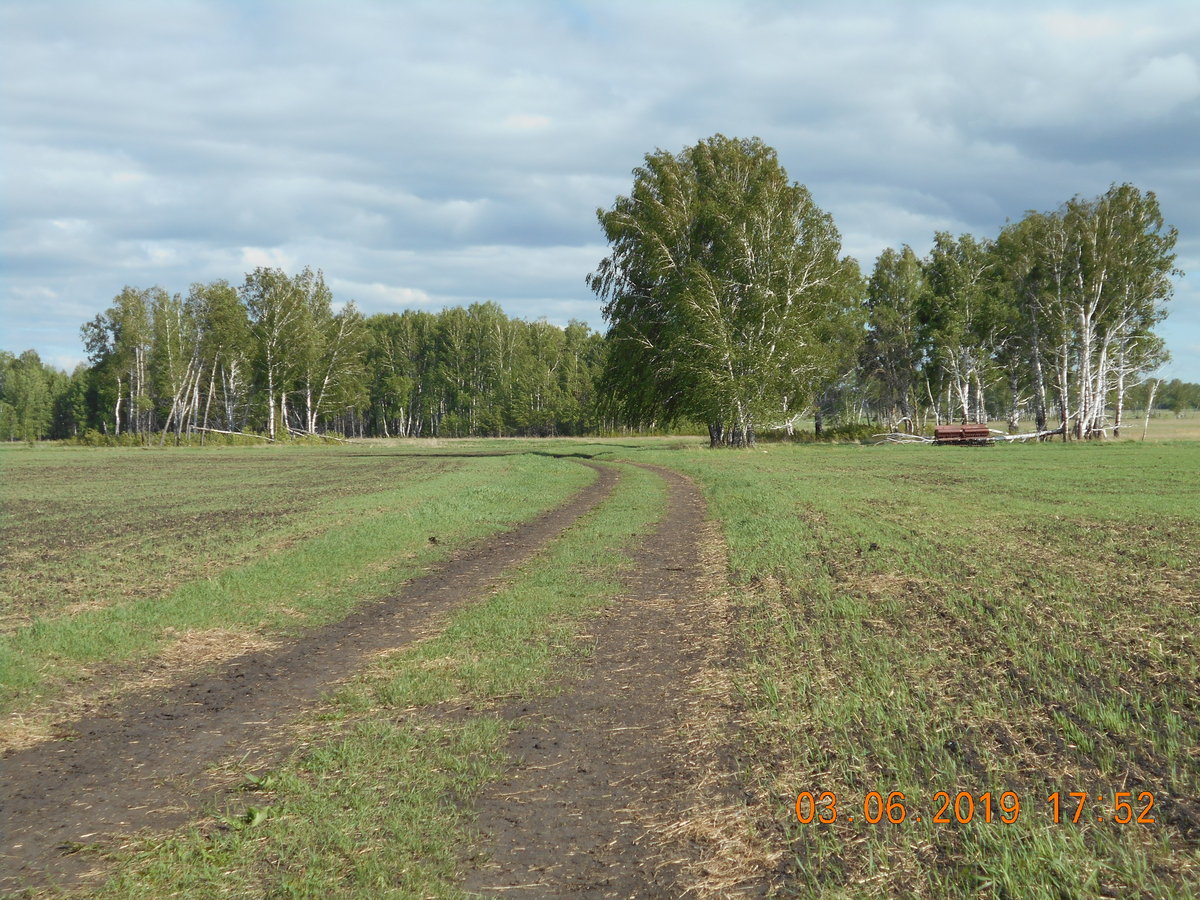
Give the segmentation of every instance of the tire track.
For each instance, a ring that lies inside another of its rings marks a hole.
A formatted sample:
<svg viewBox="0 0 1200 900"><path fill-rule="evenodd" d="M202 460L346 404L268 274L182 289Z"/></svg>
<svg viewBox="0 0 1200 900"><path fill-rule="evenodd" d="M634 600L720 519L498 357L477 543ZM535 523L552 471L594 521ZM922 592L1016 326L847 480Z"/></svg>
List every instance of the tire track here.
<svg viewBox="0 0 1200 900"><path fill-rule="evenodd" d="M695 820L745 815L746 800L737 789L736 768L725 746L715 767L697 765L686 729L695 725L694 697L702 691L707 669L727 663L730 654L727 610L712 599L712 578L724 579L724 570L705 560L704 543L707 527L704 502L695 486L681 474L648 465L668 483L668 510L656 529L633 554L636 566L623 598L593 627L596 648L586 674L557 696L513 705L505 714L522 725L509 742L508 752L520 760L506 778L486 789L477 806L485 847L483 856L469 861L465 888L482 896L614 898L678 897L691 888L695 873L739 865L711 857L713 848L696 839ZM701 715L719 722L722 743L729 741L730 700L719 691L701 700ZM761 894L768 879L756 871L748 884L733 876L723 881L722 896ZM703 791L696 782L711 779Z"/></svg>
<svg viewBox="0 0 1200 900"><path fill-rule="evenodd" d="M242 756L241 768L252 770L282 752L277 734L337 682L353 674L369 654L401 646L424 634L446 612L484 593L508 571L536 554L580 517L607 498L618 480L614 469L580 461L598 472L598 478L566 504L470 548L427 574L406 584L397 595L369 604L344 619L270 650L243 655L223 665L217 673L170 688L130 704L114 707L70 724L71 739L43 743L11 754L0 762L0 893L47 885L68 887L87 877L98 866L94 854L73 852L80 844L101 845L141 828L168 829L188 820L200 804L220 793L218 782L204 772L222 758Z"/></svg>

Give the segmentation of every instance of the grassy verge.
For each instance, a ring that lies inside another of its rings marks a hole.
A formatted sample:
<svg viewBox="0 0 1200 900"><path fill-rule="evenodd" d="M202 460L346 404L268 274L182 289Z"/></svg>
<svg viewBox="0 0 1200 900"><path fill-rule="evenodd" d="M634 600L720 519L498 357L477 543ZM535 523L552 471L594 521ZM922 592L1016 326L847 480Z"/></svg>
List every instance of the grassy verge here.
<svg viewBox="0 0 1200 900"><path fill-rule="evenodd" d="M1194 897L1200 891L1200 606L1195 589L1200 557L1200 445L1111 445L974 448L768 447L756 452L637 453L695 475L727 534L749 657L740 685L754 711L756 780L775 800L790 846L793 866L783 894L807 897L975 896L1001 898ZM833 824L799 824L792 807L800 791L836 793L838 816ZM899 824L864 822L863 803L871 791L906 794L907 818ZM978 810L967 822L935 823L939 792L970 792ZM1119 791L1141 812L1140 792L1153 792L1155 824L1117 824ZM999 799L1008 790L1022 803L1015 823L1000 822ZM1089 799L1077 824L1065 795L1086 790ZM1063 791L1064 822L1054 823L1048 795ZM992 792L994 820L984 823L981 796Z"/></svg>
<svg viewBox="0 0 1200 900"><path fill-rule="evenodd" d="M91 666L153 655L182 634L213 629L274 633L338 619L360 601L385 595L422 568L470 540L490 534L560 503L594 476L586 469L570 462L532 455L464 460L378 459L383 475L345 455L293 450L284 455L182 452L177 458L183 470L174 470L175 460L155 460L145 477L174 479L184 496L167 495L189 513L207 503L219 521L222 509L258 503L268 486L272 494L300 490L298 484L278 483L281 467L289 467L298 483L319 476L315 469L334 470L351 483L361 473L365 476L357 491L332 491L313 513L282 526L288 539L267 552L258 536L215 526L216 537L235 547L212 558L186 543L174 545L171 554L195 553L194 569L214 568L208 576L185 581L163 595L152 573L143 572L146 589L57 615L38 616L0 636L0 709L26 709L80 677ZM110 488L92 465L92 454L83 454L83 474L64 464L81 479L75 503L91 490L108 502ZM188 507L188 475L198 463L213 475L203 502ZM119 582L134 580L142 565L142 556L133 554L121 564ZM255 559L229 565L250 548L255 548ZM55 475L41 493L50 495L62 476ZM122 451L101 454L124 466ZM66 521L82 515L73 508L60 514ZM35 532L42 523L34 518L26 526ZM25 482L26 497L38 493ZM115 582L98 577L111 590ZM144 534L153 541L153 525Z"/></svg>
<svg viewBox="0 0 1200 900"><path fill-rule="evenodd" d="M459 897L455 871L469 839L466 805L483 784L498 775L505 762L502 749L509 726L493 712L498 701L552 689L565 661L587 655L587 644L577 639L581 620L615 597L628 558L623 552L663 514L666 493L659 477L640 469L626 469L613 497L559 538L542 556L523 567L493 596L458 613L441 635L381 660L362 679L340 691L322 713L327 722L311 748L292 757L276 771L253 779L247 801L166 839L156 838L119 856L120 870L100 894L118 897L208 896Z"/></svg>

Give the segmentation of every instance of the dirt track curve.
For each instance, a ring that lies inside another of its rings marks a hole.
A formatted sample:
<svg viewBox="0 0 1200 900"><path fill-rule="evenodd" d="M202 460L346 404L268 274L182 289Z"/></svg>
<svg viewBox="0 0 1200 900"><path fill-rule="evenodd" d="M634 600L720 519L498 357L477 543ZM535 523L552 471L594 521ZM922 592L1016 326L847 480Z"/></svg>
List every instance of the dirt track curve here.
<svg viewBox="0 0 1200 900"><path fill-rule="evenodd" d="M688 701L708 667L728 665L728 629L723 605L712 602L713 579L724 579L724 559L705 559L707 526L703 500L692 482L671 470L649 466L664 479L669 489L668 512L634 554L636 566L622 598L594 627L595 650L586 673L554 698L513 705L507 713L522 722L507 748L520 762L505 779L487 789L479 806L479 827L487 841L485 857L473 860L465 887L482 895L509 898L675 898L697 890L696 878L732 861L704 860L708 848L685 833L682 839L672 826L682 820L715 818L723 807L745 808L728 751L705 770L693 756L695 742L687 740ZM715 891L722 896L761 896L767 879L757 878ZM718 778L705 795L695 792L698 778ZM721 714L711 703L703 715Z"/></svg>
<svg viewBox="0 0 1200 900"><path fill-rule="evenodd" d="M224 664L217 673L154 693L125 708L114 708L67 725L74 739L45 742L0 759L0 896L26 887L71 886L96 865L90 854L68 852L77 843L101 843L107 838L143 828L168 828L186 821L216 787L203 779L206 768L225 756L247 754L243 767L254 770L259 748L322 695L334 683L354 673L367 654L404 645L453 606L483 595L508 569L528 559L609 495L618 477L613 469L585 463L598 471L598 478L563 506L475 546L405 586L398 595L370 604L343 620L271 650L247 654Z"/></svg>
<svg viewBox="0 0 1200 900"><path fill-rule="evenodd" d="M502 712L520 725L507 747L516 761L504 779L488 787L477 804L483 851L464 863L468 891L507 898L594 897L762 896L770 876L752 867L728 875L745 861L736 840L716 851L709 820L725 814L728 835L751 832L729 749L730 691L713 673L728 673L729 633L726 608L711 587L724 576L724 559L695 485L674 471L651 466L669 488L667 514L637 547L622 597L590 625L596 648L582 675L569 677L558 695L517 702ZM466 550L392 596L287 644L235 658L210 676L173 686L73 723L66 729L75 739L45 742L0 759L0 896L25 888L86 886L97 874L94 854L69 852L80 844L105 844L139 829L167 829L183 823L228 788L205 772L219 760L241 758L240 770L261 769L287 749L277 736L335 683L355 673L370 653L402 646L436 627L445 611L482 595L510 569L531 557L612 493L619 471L585 461L599 477L564 506Z"/></svg>

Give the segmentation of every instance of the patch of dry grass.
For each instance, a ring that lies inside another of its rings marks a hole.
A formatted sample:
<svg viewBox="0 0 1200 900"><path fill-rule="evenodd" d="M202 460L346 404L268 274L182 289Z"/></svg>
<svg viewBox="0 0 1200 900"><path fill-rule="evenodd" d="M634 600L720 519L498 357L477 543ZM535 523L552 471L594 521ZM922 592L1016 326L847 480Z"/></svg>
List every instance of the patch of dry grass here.
<svg viewBox="0 0 1200 900"><path fill-rule="evenodd" d="M677 596L686 597L687 621L704 623L705 630L691 629L695 645L702 648L704 656L695 675L679 686L678 703L680 761L688 787L685 795L676 799L673 814L640 812L646 832L645 845L657 856L659 868L672 871L679 897L716 898L761 895L763 886L771 882L784 852L777 839L770 809L748 802L742 772L735 755L736 745L746 726L746 712L735 691L734 674L738 653L730 597L723 579L727 568L727 548L718 526L710 521L701 537L703 573L694 585L679 584Z"/></svg>

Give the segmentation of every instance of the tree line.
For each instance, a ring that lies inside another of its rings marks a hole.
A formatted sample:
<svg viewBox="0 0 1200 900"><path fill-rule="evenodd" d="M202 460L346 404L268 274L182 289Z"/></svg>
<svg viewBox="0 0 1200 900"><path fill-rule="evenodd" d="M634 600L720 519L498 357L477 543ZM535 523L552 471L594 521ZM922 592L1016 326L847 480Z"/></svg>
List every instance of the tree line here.
<svg viewBox="0 0 1200 900"><path fill-rule="evenodd" d="M324 433L361 436L578 435L596 429L592 385L604 351L601 336L581 322L562 327L507 317L496 303L478 303L434 313L419 311L363 316L353 303L337 305L321 273L306 269L292 276L278 269L258 268L236 289L225 280L193 285L186 297L157 288L125 288L107 309L81 327L89 362L69 376L41 363L35 352L0 357L0 433L10 439L81 436L90 432L110 438L165 439L217 432L254 432L273 440L293 435Z"/></svg>
<svg viewBox="0 0 1200 900"><path fill-rule="evenodd" d="M866 290L867 334L860 361L873 389L867 399L895 427L911 430L915 422L1005 420L1013 432L1027 414L1042 431L1053 417L1069 436L1086 438L1119 431L1131 391L1168 358L1162 340L1152 329L1164 319L1173 288L1175 229L1165 226L1155 196L1124 183L1093 199L1074 198L1050 213L1033 213L1003 227L994 241L937 233L931 252L919 260L909 247L885 251L877 261Z"/></svg>
<svg viewBox="0 0 1200 900"><path fill-rule="evenodd" d="M915 431L943 421L1006 421L1014 432L1025 415L1043 432L1054 415L1063 437L1091 438L1119 431L1130 392L1167 359L1162 340L1154 332L1173 290L1176 230L1165 225L1155 195L1124 183L1093 199L1076 197L1050 212L1031 212L991 240L937 233L930 253L921 259L908 246L883 251L865 280L853 260L841 257L840 237L830 216L816 207L804 186L789 181L773 150L760 141L715 136L675 154L656 150L635 170L632 192L597 214L611 249L589 281L603 302L611 346L600 392L627 421L690 420L706 423L713 444L752 445L757 430L814 413L819 431L826 416L872 421L891 430Z"/></svg>
<svg viewBox="0 0 1200 900"><path fill-rule="evenodd" d="M69 375L44 366L34 353L0 355L0 436L12 439L97 433L111 438L254 432L271 439L318 433L363 436L473 436L581 434L624 427L706 428L714 445L747 445L764 429L791 430L801 418L813 417L817 433L833 424L913 431L950 421L998 422L1085 439L1119 431L1129 404L1175 409L1200 406L1200 385L1148 381L1167 356L1157 333L1173 289L1176 231L1164 223L1155 195L1124 183L1093 199L1075 197L1050 212L1031 212L990 239L939 232L923 258L907 246L882 252L868 276L842 250L836 225L761 141L715 136L675 154L658 149L634 171L633 189L597 214L610 250L587 280L602 301L608 332L509 318L496 304L363 316L353 303L336 304L321 272L255 268L238 288L224 281L193 285L187 295L128 287L81 330L89 362Z"/></svg>

